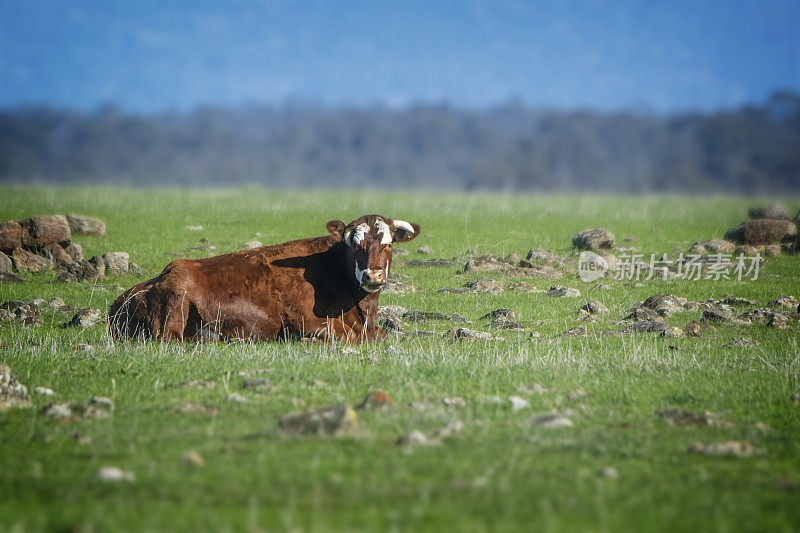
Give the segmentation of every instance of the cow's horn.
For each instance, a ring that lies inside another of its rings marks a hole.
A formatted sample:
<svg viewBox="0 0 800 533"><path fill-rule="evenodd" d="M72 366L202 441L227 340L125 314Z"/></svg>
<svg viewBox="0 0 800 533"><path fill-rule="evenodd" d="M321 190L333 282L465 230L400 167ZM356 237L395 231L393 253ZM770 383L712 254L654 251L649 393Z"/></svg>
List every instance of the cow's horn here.
<svg viewBox="0 0 800 533"><path fill-rule="evenodd" d="M411 225L411 224L405 221L401 220L395 220L394 219L393 224L396 228L401 228L411 233L415 233L414 229Z"/></svg>

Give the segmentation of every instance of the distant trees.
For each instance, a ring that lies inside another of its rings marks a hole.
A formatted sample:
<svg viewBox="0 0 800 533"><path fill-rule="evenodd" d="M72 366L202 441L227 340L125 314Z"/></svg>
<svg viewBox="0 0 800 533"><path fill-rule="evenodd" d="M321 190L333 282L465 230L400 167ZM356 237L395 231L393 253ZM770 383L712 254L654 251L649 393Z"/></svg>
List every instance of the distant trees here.
<svg viewBox="0 0 800 533"><path fill-rule="evenodd" d="M0 182L165 184L184 185L240 185L398 188L402 187L523 190L650 191L681 191L757 193L800 192L800 94L780 90L762 104L706 114L691 113L668 116L621 112L531 110L516 102L483 111L461 110L445 105L419 105L400 110L377 107L332 109L311 104L289 103L283 106L252 105L239 108L200 107L189 113L129 114L110 104L91 114L45 108L19 108L0 111Z"/></svg>

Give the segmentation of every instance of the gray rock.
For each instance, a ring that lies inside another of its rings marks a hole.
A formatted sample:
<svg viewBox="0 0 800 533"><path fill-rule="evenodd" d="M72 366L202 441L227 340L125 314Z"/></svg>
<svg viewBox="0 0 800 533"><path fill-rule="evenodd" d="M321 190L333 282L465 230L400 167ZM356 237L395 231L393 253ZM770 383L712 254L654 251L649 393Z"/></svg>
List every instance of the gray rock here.
<svg viewBox="0 0 800 533"><path fill-rule="evenodd" d="M513 309L503 308L499 308L501 309L496 309L482 316L481 319L493 319L502 317L506 319L511 320L516 318L516 313Z"/></svg>
<svg viewBox="0 0 800 533"><path fill-rule="evenodd" d="M641 307L653 310L660 316L667 317L677 311L681 310L687 302L686 298L680 297L670 294L663 294L661 295L654 295L646 299Z"/></svg>
<svg viewBox="0 0 800 533"><path fill-rule="evenodd" d="M135 475L131 472L123 470L117 467L110 466L99 468L96 478L100 481L110 483L133 483L135 480Z"/></svg>
<svg viewBox="0 0 800 533"><path fill-rule="evenodd" d="M703 312L702 319L703 322L719 323L726 322L732 322L734 318L733 314L727 309L720 307L711 307L713 308L707 309Z"/></svg>
<svg viewBox="0 0 800 533"><path fill-rule="evenodd" d="M216 382L205 380L191 380L189 381L183 382L180 386L185 389L193 389L197 390L208 389L212 389L216 387Z"/></svg>
<svg viewBox="0 0 800 533"><path fill-rule="evenodd" d="M748 215L750 219L774 219L776 220L789 219L789 212L786 206L778 204L772 204L774 205L752 208L748 210Z"/></svg>
<svg viewBox="0 0 800 533"><path fill-rule="evenodd" d="M402 265L409 267L436 268L454 268L458 266L458 264L452 261L443 259L431 259L427 260L419 259L415 259L407 261Z"/></svg>
<svg viewBox="0 0 800 533"><path fill-rule="evenodd" d="M11 408L22 407L30 407L32 404L26 387L18 381L13 375L9 366L5 364L0 364L0 411L5 411Z"/></svg>
<svg viewBox="0 0 800 533"><path fill-rule="evenodd" d="M796 226L792 221L786 220L758 219L754 220L750 220L728 231L725 237L728 240L743 244L758 245L763 245L777 243L788 237L796 234Z"/></svg>
<svg viewBox="0 0 800 533"><path fill-rule="evenodd" d="M596 315L601 314L609 314L609 309L601 302L597 300L592 300L587 303L581 307L579 311L585 313Z"/></svg>
<svg viewBox="0 0 800 533"><path fill-rule="evenodd" d="M45 416L56 419L62 420L72 418L73 412L68 403L49 403L42 409L41 413Z"/></svg>
<svg viewBox="0 0 800 533"><path fill-rule="evenodd" d="M551 297L580 297L581 295L580 291L577 289L560 285L553 285L547 290L547 295Z"/></svg>
<svg viewBox="0 0 800 533"><path fill-rule="evenodd" d="M501 283L495 280L489 279L483 279L481 280L476 280L468 281L464 286L474 291L491 294L503 294L505 291Z"/></svg>
<svg viewBox="0 0 800 533"><path fill-rule="evenodd" d="M418 248L417 252L421 254L429 255L433 255L434 251L429 245L425 245Z"/></svg>
<svg viewBox="0 0 800 533"><path fill-rule="evenodd" d="M89 401L89 405L101 407L110 411L114 411L115 407L114 401L107 397L99 396L93 396Z"/></svg>
<svg viewBox="0 0 800 533"><path fill-rule="evenodd" d="M71 235L67 219L61 215L50 215L48 216L37 216L22 220L10 220L0 223L0 248L3 252L8 253L17 248L38 248L48 244L66 244L70 243Z"/></svg>
<svg viewBox="0 0 800 533"><path fill-rule="evenodd" d="M457 314L433 312L417 311L405 311L402 316L402 319L411 322L416 322L440 320L445 320L457 322L468 323L469 321L467 318Z"/></svg>
<svg viewBox="0 0 800 533"><path fill-rule="evenodd" d="M558 334L558 336L573 337L585 337L589 334L587 328L584 324L579 326L575 327Z"/></svg>
<svg viewBox="0 0 800 533"><path fill-rule="evenodd" d="M237 393L231 393L227 395L226 394L225 400L230 402L239 403L247 403L248 399L241 395Z"/></svg>
<svg viewBox="0 0 800 533"><path fill-rule="evenodd" d="M573 261L549 251L541 249L530 249L525 260L527 263L520 262L520 266L529 267L532 265L541 265L553 268L562 271L571 272L575 270L575 266L573 265Z"/></svg>
<svg viewBox="0 0 800 533"><path fill-rule="evenodd" d="M765 257L773 257L782 255L781 247L775 244L765 245L764 252Z"/></svg>
<svg viewBox="0 0 800 533"><path fill-rule="evenodd" d="M542 289L539 289L531 284L527 282L523 281L516 281L508 284L506 288L507 290L511 290L519 292L532 293L541 293L546 292Z"/></svg>
<svg viewBox="0 0 800 533"><path fill-rule="evenodd" d="M464 270L466 273L475 272L494 272L509 276L516 277L554 279L560 279L563 275L559 270L543 265L531 264L525 267L520 267L491 255L485 255L469 260L465 265Z"/></svg>
<svg viewBox="0 0 800 533"><path fill-rule="evenodd" d="M512 396L508 399L512 410L516 411L517 410L525 409L530 407L530 403L526 400L518 396Z"/></svg>
<svg viewBox="0 0 800 533"><path fill-rule="evenodd" d="M399 438L397 442L398 445L406 447L425 446L432 444L432 443L424 433L419 430L413 430L406 433Z"/></svg>
<svg viewBox="0 0 800 533"><path fill-rule="evenodd" d="M4 253L0 251L0 272L9 272L13 269L13 264L10 258Z"/></svg>
<svg viewBox="0 0 800 533"><path fill-rule="evenodd" d="M453 328L444 333L444 337L456 340L471 341L477 341L498 340L500 339L490 333L473 330L466 328Z"/></svg>
<svg viewBox="0 0 800 533"><path fill-rule="evenodd" d="M97 324L101 322L101 313L99 309L87 308L78 310L71 320L63 325L63 327L79 327L86 328Z"/></svg>
<svg viewBox="0 0 800 533"><path fill-rule="evenodd" d="M334 406L324 407L287 414L279 420L279 427L282 431L301 434L336 434L358 428L358 416L353 408L344 404Z"/></svg>
<svg viewBox="0 0 800 533"><path fill-rule="evenodd" d="M94 236L104 236L107 230L106 223L97 218L79 214L69 214L66 216L71 232L76 233Z"/></svg>
<svg viewBox="0 0 800 533"><path fill-rule="evenodd" d="M535 426L547 429L569 428L574 426L572 420L564 416L557 414L540 414L531 419L531 423Z"/></svg>
<svg viewBox="0 0 800 533"><path fill-rule="evenodd" d="M42 317L39 307L33 302L8 301L0 305L0 319L13 320L24 326L37 326L42 324Z"/></svg>
<svg viewBox="0 0 800 533"><path fill-rule="evenodd" d="M688 450L693 453L698 453L710 456L732 457L743 458L753 456L756 450L750 442L744 441L725 441L720 443L705 445L697 441L691 445Z"/></svg>
<svg viewBox="0 0 800 533"><path fill-rule="evenodd" d="M617 469L612 466L606 466L599 471L597 475L600 477L608 479L617 479L619 476Z"/></svg>
<svg viewBox="0 0 800 533"><path fill-rule="evenodd" d="M105 264L101 259L99 263L100 269L94 263L81 258L80 260L61 266L56 279L62 282L96 281L104 278L103 274L105 270Z"/></svg>
<svg viewBox="0 0 800 533"><path fill-rule="evenodd" d="M581 231L574 234L572 238L572 243L574 247L581 249L595 250L610 249L614 247L615 243L614 235L609 231L602 228L595 228Z"/></svg>
<svg viewBox="0 0 800 533"><path fill-rule="evenodd" d="M73 262L82 260L84 257L82 248L78 243L70 242L64 249L71 258Z"/></svg>
<svg viewBox="0 0 800 533"><path fill-rule="evenodd" d="M720 254L727 254L735 252L735 245L727 240L719 239L709 239L711 240L702 241L694 244L692 249L690 247L690 252L695 253L699 253L708 252ZM703 251L699 252L695 252L693 248L698 245L702 247Z"/></svg>
<svg viewBox="0 0 800 533"><path fill-rule="evenodd" d="M517 391L521 393L530 394L534 393L538 394L542 394L549 391L549 389L538 383L531 383L533 384L528 384L517 387Z"/></svg>
<svg viewBox="0 0 800 533"><path fill-rule="evenodd" d="M454 397L452 398L446 397L442 399L443 405L447 407L466 407L466 402L463 398L459 397Z"/></svg>
<svg viewBox="0 0 800 533"><path fill-rule="evenodd" d="M106 272L115 275L123 275L128 273L129 267L129 254L125 252L110 252L102 255L105 266Z"/></svg>
<svg viewBox="0 0 800 533"><path fill-rule="evenodd" d="M755 256L760 253L758 248L754 246L750 245L740 245L735 248L734 255L738 256L742 255L746 257L750 257Z"/></svg>
<svg viewBox="0 0 800 533"><path fill-rule="evenodd" d="M664 336L672 337L683 336L684 332L678 328L669 325L664 322L658 321L640 321L624 327L616 331L616 333L626 334L635 333L658 333Z"/></svg>
<svg viewBox="0 0 800 533"><path fill-rule="evenodd" d="M53 390L49 388L38 386L40 387L35 387L33 392L38 395L45 396L52 396L55 394Z"/></svg>
<svg viewBox="0 0 800 533"><path fill-rule="evenodd" d="M243 383L243 388L248 389L264 392L272 390L274 386L269 380L261 378L247 378Z"/></svg>
<svg viewBox="0 0 800 533"><path fill-rule="evenodd" d="M777 307L798 308L798 300L793 296L785 296L770 301L767 305L771 307Z"/></svg>
<svg viewBox="0 0 800 533"><path fill-rule="evenodd" d="M258 248L263 246L263 245L260 241L256 240L252 240L244 243L240 246L240 248L245 249L253 249Z"/></svg>
<svg viewBox="0 0 800 533"><path fill-rule="evenodd" d="M410 284L408 284L396 279L389 279L381 290L381 294L405 294L412 293L417 291L416 287Z"/></svg>
<svg viewBox="0 0 800 533"><path fill-rule="evenodd" d="M724 348L747 347L755 347L759 346L759 343L753 339L745 337L737 338L721 346Z"/></svg>

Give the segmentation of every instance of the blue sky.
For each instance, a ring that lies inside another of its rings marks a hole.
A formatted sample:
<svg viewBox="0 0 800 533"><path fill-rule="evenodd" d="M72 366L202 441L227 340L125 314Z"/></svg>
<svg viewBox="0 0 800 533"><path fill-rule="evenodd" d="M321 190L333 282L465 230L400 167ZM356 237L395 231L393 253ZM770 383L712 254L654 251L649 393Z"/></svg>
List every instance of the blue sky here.
<svg viewBox="0 0 800 533"><path fill-rule="evenodd" d="M294 96L334 105L386 104L397 107L416 102L449 102L459 106L483 108L517 97L534 106L650 109L654 111L707 110L763 100L774 88L800 89L800 0L509 1L360 1L280 2L228 1L0 0L0 107L24 103L92 109L104 102L116 102L131 110L189 109L198 104L278 103Z"/></svg>

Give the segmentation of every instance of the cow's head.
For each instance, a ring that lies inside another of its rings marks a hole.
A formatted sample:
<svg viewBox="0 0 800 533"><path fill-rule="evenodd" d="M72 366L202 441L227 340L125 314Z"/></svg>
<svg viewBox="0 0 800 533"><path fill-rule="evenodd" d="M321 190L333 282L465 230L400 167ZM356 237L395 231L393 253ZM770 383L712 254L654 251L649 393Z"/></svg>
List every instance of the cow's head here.
<svg viewBox="0 0 800 533"><path fill-rule="evenodd" d="M346 244L348 251L348 268L353 274L358 285L366 292L373 293L381 289L388 279L392 258L392 243L410 241L418 235L420 230L419 225L375 215L367 215L359 218L346 225L342 221L336 220L328 222L326 226L329 233Z"/></svg>

